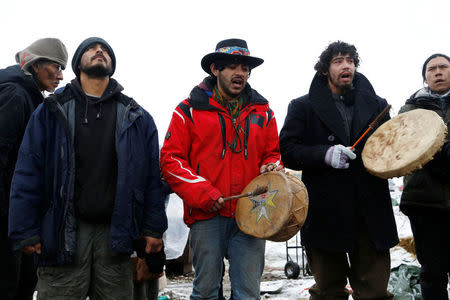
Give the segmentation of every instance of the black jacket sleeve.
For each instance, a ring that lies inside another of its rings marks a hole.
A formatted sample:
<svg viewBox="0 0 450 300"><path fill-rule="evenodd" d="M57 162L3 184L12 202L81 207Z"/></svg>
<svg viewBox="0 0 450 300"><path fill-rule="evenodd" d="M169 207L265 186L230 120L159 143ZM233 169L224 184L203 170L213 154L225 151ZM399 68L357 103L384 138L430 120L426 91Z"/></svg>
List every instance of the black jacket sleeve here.
<svg viewBox="0 0 450 300"><path fill-rule="evenodd" d="M311 125L308 120L311 113L310 108L305 103L304 99L300 98L292 101L289 105L287 115L282 129L280 133L280 147L282 160L286 167L296 170L302 169L306 166L325 167L324 157L330 145L317 144L313 145L309 145L305 142L308 131L311 131Z"/></svg>

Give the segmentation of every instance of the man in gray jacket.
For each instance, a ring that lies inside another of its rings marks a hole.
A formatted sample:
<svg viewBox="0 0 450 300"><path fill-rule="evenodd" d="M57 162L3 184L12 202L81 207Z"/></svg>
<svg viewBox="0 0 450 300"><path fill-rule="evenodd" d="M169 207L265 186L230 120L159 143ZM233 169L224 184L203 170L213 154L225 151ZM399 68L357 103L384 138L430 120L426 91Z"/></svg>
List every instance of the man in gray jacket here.
<svg viewBox="0 0 450 300"><path fill-rule="evenodd" d="M423 300L448 300L447 286L450 269L450 147L449 135L447 135L443 148L435 155L433 159L420 169L404 177L404 188L401 199L400 210L409 217L414 238L417 257L421 265L420 281ZM406 102L399 113L417 109L426 109L436 112L449 127L450 121L450 58L444 54L433 54L423 63L422 76L426 86L413 94ZM434 246L437 242L440 246Z"/></svg>

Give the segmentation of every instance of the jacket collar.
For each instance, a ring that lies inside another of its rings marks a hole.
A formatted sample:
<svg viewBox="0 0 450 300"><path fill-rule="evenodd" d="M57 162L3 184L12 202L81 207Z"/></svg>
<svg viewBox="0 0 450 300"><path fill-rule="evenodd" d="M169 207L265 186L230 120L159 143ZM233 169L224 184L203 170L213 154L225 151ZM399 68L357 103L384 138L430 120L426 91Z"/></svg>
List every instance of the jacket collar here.
<svg viewBox="0 0 450 300"><path fill-rule="evenodd" d="M431 101L441 101L441 99L448 101L450 98L450 92L443 96L435 94L431 94L429 89L426 87L420 89L410 96L410 98L406 101L409 102L414 101L420 99L427 99Z"/></svg>
<svg viewBox="0 0 450 300"><path fill-rule="evenodd" d="M435 97L431 96L428 90L428 88L424 87L412 94L405 104L409 104L416 105L421 108L437 110L438 109L442 109L450 104L450 95L441 98L439 97Z"/></svg>
<svg viewBox="0 0 450 300"><path fill-rule="evenodd" d="M114 79L110 78L108 85L100 99L97 101L102 102L103 102L113 98L123 91L123 87ZM77 96L84 98L86 95L81 86L81 84L78 78L76 78L71 81L71 86Z"/></svg>
<svg viewBox="0 0 450 300"><path fill-rule="evenodd" d="M324 124L342 141L346 141L347 139L344 127L342 124L342 118L336 106L332 97L331 90L329 89L327 79L317 74L314 77L310 87L309 95L313 109ZM351 128L351 139L357 138L363 130L367 127L370 120L374 118L378 112L377 102L372 99L377 97L372 86L366 77L360 73L355 72L353 83L353 89L345 97L354 97L353 112L353 122Z"/></svg>
<svg viewBox="0 0 450 300"><path fill-rule="evenodd" d="M80 85L79 81L75 78L69 83L65 86L57 90L55 93L44 99L44 103L45 102L52 107L58 102L62 105L68 101L73 100L79 97L86 97L86 96ZM102 97L99 101L107 101L108 99L112 99L122 103L125 107L130 106L130 110L137 110L141 107L135 100L122 94L123 87L114 79L110 78L110 82Z"/></svg>

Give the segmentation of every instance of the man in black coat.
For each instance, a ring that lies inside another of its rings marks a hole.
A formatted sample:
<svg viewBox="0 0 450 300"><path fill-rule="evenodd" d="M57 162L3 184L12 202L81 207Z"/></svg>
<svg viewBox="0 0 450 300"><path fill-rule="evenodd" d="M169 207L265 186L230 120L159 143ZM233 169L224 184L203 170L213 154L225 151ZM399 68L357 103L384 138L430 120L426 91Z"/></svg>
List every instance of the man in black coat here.
<svg viewBox="0 0 450 300"><path fill-rule="evenodd" d="M18 152L27 123L32 113L44 99L43 91L53 92L63 78L62 71L66 65L68 57L66 47L59 39L51 38L45 38L36 41L25 49L17 53L15 58L18 64L10 66L5 69L0 70L0 221L0 258L1 262L0 299L32 299L37 279L33 265L33 257L16 252L12 252L10 242L8 238L8 215L10 187Z"/></svg>
<svg viewBox="0 0 450 300"><path fill-rule="evenodd" d="M310 289L311 299L348 299L348 292L345 287L349 278L353 293L353 299L392 299L392 295L386 290L390 272L390 258L389 249L398 243L396 228L387 181L373 176L366 171L361 160L361 155L367 136L352 151L349 146L366 130L368 126L387 105L386 101L376 95L369 81L361 74L355 71L359 64L359 57L355 47L340 41L329 44L314 67L317 72L311 84L309 94L291 101L286 119L280 134L280 144L283 161L286 167L297 170L302 170L302 178L308 190L310 203L307 219L301 231L302 244L306 250L309 266L317 283ZM388 115L380 123L387 120Z"/></svg>

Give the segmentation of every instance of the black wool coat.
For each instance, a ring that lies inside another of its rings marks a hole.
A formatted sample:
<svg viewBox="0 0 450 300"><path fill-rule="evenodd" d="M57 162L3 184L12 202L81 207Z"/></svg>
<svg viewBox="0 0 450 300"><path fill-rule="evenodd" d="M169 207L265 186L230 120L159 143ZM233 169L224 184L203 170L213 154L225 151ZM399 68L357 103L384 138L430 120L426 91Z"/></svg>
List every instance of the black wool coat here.
<svg viewBox="0 0 450 300"><path fill-rule="evenodd" d="M397 233L387 181L373 176L365 170L361 157L361 153L369 134L355 147L357 158L351 161L349 169L335 169L325 164L324 157L329 147L339 144L350 146L367 129L369 125L386 106L388 102L376 95L370 82L361 73L355 73L353 84L354 88L345 96L354 100L353 109L353 119L350 136L346 134L341 116L333 100L326 78L316 75L311 84L309 94L291 101L286 119L280 134L280 144L282 159L286 167L296 170L302 170L302 179L307 188L309 196L309 209L306 221L301 231L302 244L307 247L320 248L330 251L347 252L352 251L355 240L357 223L366 227L373 243L378 250L391 248L398 243ZM386 115L379 125L390 118Z"/></svg>

